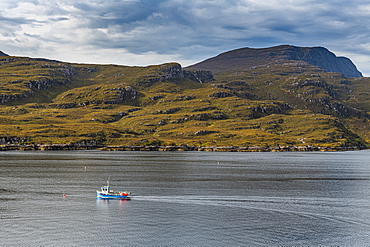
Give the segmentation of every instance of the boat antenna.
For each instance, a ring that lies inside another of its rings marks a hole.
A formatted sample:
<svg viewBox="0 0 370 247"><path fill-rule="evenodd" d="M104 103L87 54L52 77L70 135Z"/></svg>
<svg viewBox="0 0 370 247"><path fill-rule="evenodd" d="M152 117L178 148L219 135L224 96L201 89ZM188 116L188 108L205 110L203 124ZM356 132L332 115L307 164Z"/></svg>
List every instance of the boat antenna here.
<svg viewBox="0 0 370 247"><path fill-rule="evenodd" d="M109 175L107 182L107 186L109 187L109 183L110 177Z"/></svg>

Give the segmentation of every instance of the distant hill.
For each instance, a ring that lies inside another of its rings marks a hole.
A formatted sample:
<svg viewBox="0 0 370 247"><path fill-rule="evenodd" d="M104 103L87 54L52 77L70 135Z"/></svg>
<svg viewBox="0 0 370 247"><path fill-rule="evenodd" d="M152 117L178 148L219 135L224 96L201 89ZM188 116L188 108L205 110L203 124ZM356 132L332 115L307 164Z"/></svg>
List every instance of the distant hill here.
<svg viewBox="0 0 370 247"><path fill-rule="evenodd" d="M8 54L3 53L5 52L0 51L0 56L8 56Z"/></svg>
<svg viewBox="0 0 370 247"><path fill-rule="evenodd" d="M300 47L284 45L274 47L258 49L248 48L242 48L226 52L196 64L188 67L190 69L198 69L209 70L215 72L219 72L233 70L247 70L262 65L273 64L291 61L301 61L321 68L328 72L335 72L344 74L347 77L362 77L362 74L357 69L350 59L343 57L338 57L327 49L322 47Z"/></svg>
<svg viewBox="0 0 370 247"><path fill-rule="evenodd" d="M19 149L80 149L99 148L111 150L201 150L250 151L337 150L360 149L370 145L370 78L363 77L349 59L337 57L326 49L321 47L305 48L290 46L279 46L270 48L258 49L245 48L227 52L186 68L177 63L169 63L142 67L132 66L66 63L49 59L8 56L4 53L0 59L0 150Z"/></svg>

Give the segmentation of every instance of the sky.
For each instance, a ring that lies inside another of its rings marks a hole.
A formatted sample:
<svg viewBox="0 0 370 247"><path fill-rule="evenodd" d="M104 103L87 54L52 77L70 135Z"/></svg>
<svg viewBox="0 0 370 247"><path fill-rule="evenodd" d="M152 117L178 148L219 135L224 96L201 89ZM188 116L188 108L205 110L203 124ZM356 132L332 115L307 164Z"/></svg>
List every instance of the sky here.
<svg viewBox="0 0 370 247"><path fill-rule="evenodd" d="M307 47L319 46L325 47L337 55L350 58L365 76L370 76L370 2L365 0L204 0L27 0L0 0L0 50L12 56L40 57L75 63L112 64L141 66L174 62L178 62L184 66L193 64L227 51L243 47L262 48L286 44Z"/></svg>

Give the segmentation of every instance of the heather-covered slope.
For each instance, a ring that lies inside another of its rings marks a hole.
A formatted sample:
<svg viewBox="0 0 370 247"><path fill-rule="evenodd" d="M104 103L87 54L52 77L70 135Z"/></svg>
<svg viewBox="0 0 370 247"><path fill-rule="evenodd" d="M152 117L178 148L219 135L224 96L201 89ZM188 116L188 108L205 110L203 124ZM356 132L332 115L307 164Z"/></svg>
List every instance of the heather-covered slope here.
<svg viewBox="0 0 370 247"><path fill-rule="evenodd" d="M349 78L340 73L332 73L301 60L286 59L287 53L280 47L280 52L276 47L274 55L258 52L254 55L250 53L252 62L228 53L228 59L212 60L203 67L197 65L185 70L177 63L138 67L111 65L96 65L72 64L40 59L5 56L0 59L0 144L6 149L13 145L54 144L71 144L65 148L76 147L166 145L179 146L184 145L196 147L215 146L237 146L244 150L273 149L295 150L291 147L344 147L349 146L362 147L370 142L368 125L370 106L369 78Z"/></svg>

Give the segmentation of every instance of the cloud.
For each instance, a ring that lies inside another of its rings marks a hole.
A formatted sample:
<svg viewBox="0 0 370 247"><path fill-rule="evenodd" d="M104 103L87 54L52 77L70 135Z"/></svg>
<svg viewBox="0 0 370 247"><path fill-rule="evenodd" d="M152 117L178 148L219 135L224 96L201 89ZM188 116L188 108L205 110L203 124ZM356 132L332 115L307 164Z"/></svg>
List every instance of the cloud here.
<svg viewBox="0 0 370 247"><path fill-rule="evenodd" d="M162 0L155 1L145 0L79 0L26 0L22 1L4 0L0 4L0 20L2 24L0 28L0 50L13 55L38 56L74 62L105 63L115 63L131 65L140 65L176 61L187 64L194 63L227 50L243 47L265 47L283 44L289 44L301 46L323 46L341 55L348 55L365 75L370 75L367 64L370 59L369 28L367 24L370 14L370 4L362 0L347 1L341 0L318 1L314 0Z"/></svg>

